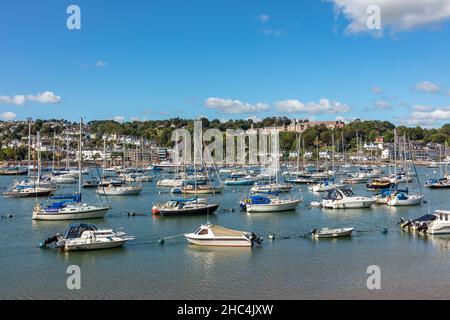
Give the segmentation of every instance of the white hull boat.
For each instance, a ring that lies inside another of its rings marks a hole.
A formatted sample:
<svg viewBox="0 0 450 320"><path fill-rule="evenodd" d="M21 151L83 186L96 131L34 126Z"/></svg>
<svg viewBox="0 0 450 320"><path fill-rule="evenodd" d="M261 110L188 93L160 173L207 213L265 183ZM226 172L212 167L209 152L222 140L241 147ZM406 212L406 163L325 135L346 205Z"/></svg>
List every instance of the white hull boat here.
<svg viewBox="0 0 450 320"><path fill-rule="evenodd" d="M311 186L308 188L310 191L317 192L326 192L331 190L335 188L340 188L345 187L345 184L324 183L319 183Z"/></svg>
<svg viewBox="0 0 450 320"><path fill-rule="evenodd" d="M98 193L102 195L109 196L123 196L134 195L138 195L142 192L143 188L140 186L129 186L124 185L120 186L115 186L99 187L97 190Z"/></svg>
<svg viewBox="0 0 450 320"><path fill-rule="evenodd" d="M440 210L436 210L434 213L436 219L429 223L428 227L427 228L427 233L433 235L439 235L450 234L450 211Z"/></svg>
<svg viewBox="0 0 450 320"><path fill-rule="evenodd" d="M259 243L263 240L255 234L251 232L246 232L229 229L215 225L208 224L206 225L202 225L198 230L193 233L185 234L185 238L192 244L206 246L236 247L251 247L255 243Z"/></svg>
<svg viewBox="0 0 450 320"><path fill-rule="evenodd" d="M178 187L182 186L183 182L183 180L179 179L162 179L157 182L157 186L160 187L167 187L169 188Z"/></svg>
<svg viewBox="0 0 450 320"><path fill-rule="evenodd" d="M111 229L99 229L91 225L82 224L78 225L70 225L64 236L60 234L47 238L42 246L45 247L49 244L56 242L56 248L62 249L66 251L97 250L115 248L121 246L128 241L136 239L134 236L128 236L124 231L114 231Z"/></svg>
<svg viewBox="0 0 450 320"><path fill-rule="evenodd" d="M316 230L318 229L313 229L311 233L312 237L317 239L322 238L330 238L347 237L351 236L352 232L353 232L354 228L346 228L336 229L322 228L324 229Z"/></svg>
<svg viewBox="0 0 450 320"><path fill-rule="evenodd" d="M261 212L271 212L292 211L296 209L296 208L302 200L300 199L294 200L296 199L285 199L271 198L259 196L252 196L243 200L240 205L242 209L250 213Z"/></svg>
<svg viewBox="0 0 450 320"><path fill-rule="evenodd" d="M70 220L91 219L104 218L105 214L109 209L109 207L102 207L83 204L69 204L62 208L58 209L44 208L39 205L34 208L32 219L35 220L57 221L66 220Z"/></svg>
<svg viewBox="0 0 450 320"><path fill-rule="evenodd" d="M398 194L395 193L389 197L386 203L390 206L409 206L420 205L424 196L425 195L419 194L406 194L408 195Z"/></svg>
<svg viewBox="0 0 450 320"><path fill-rule="evenodd" d="M322 200L322 208L339 209L347 209L368 208L372 206L376 201L371 198L360 196L355 195L351 189L337 188L328 192L327 196Z"/></svg>

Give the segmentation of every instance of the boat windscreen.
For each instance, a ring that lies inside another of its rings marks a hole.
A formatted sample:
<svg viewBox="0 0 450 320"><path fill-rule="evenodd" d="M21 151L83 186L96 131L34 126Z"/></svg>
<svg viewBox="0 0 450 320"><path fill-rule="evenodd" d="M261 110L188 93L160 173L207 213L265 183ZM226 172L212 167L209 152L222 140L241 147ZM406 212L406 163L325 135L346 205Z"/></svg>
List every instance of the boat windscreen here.
<svg viewBox="0 0 450 320"><path fill-rule="evenodd" d="M341 191L346 195L344 196L351 197L349 196L353 196L355 195L353 191L350 189L342 189Z"/></svg>
<svg viewBox="0 0 450 320"><path fill-rule="evenodd" d="M431 221L435 220L437 217L435 215L429 214L427 214L425 215L414 220L413 220L414 222Z"/></svg>
<svg viewBox="0 0 450 320"><path fill-rule="evenodd" d="M98 229L94 226L85 224L82 224L78 225L73 225L69 226L65 233L64 238L69 239L75 238L79 238L83 232L87 230L95 231Z"/></svg>

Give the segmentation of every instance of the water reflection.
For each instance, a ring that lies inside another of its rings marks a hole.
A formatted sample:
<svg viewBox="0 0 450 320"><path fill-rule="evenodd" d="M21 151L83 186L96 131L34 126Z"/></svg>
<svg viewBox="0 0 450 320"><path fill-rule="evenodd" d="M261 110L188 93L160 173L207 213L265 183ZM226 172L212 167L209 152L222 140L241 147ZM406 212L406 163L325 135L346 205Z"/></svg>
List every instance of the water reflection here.
<svg viewBox="0 0 450 320"><path fill-rule="evenodd" d="M217 264L222 264L224 263L232 265L234 261L238 261L243 259L247 259L251 258L253 250L259 250L255 247L213 247L193 245L187 245L185 251L186 256L193 260L193 263L204 268L207 270L213 270Z"/></svg>

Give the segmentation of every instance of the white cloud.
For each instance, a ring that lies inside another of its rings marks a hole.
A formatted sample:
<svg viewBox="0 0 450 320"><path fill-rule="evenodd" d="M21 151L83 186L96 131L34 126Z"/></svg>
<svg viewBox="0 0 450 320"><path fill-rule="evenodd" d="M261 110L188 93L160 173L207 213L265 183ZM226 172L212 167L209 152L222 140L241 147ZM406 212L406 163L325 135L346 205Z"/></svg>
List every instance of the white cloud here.
<svg viewBox="0 0 450 320"><path fill-rule="evenodd" d="M286 34L285 30L281 29L263 29L262 31L264 35L268 36L272 36L277 37L285 36Z"/></svg>
<svg viewBox="0 0 450 320"><path fill-rule="evenodd" d="M367 14L367 8L372 5L376 5L380 8L381 16L381 27L384 29L389 29L395 32L405 31L429 25L434 25L444 21L450 19L450 1L446 0L326 0L333 3L336 14L343 14L350 22L347 28L347 32L351 34L370 31L367 27L367 20L371 14Z"/></svg>
<svg viewBox="0 0 450 320"><path fill-rule="evenodd" d="M205 106L210 109L215 109L228 114L238 114L245 113L266 111L269 109L269 105L264 103L259 103L253 104L242 102L238 100L216 98L210 97L205 102Z"/></svg>
<svg viewBox="0 0 450 320"><path fill-rule="evenodd" d="M262 122L262 119L254 115L252 116L247 118L247 120L251 120L254 122L252 123L257 123Z"/></svg>
<svg viewBox="0 0 450 320"><path fill-rule="evenodd" d="M409 118L401 119L403 123L410 125L414 125L431 126L436 124L437 122L450 120L450 106L442 107L437 108L433 109L429 107L425 107L430 111L420 111L420 109L424 110L423 106L416 106L416 108L419 107L418 110L412 112Z"/></svg>
<svg viewBox="0 0 450 320"><path fill-rule="evenodd" d="M7 104L20 105L24 105L26 101L26 99L24 95L17 95L12 97L6 96L0 96L0 104Z"/></svg>
<svg viewBox="0 0 450 320"><path fill-rule="evenodd" d="M23 105L30 101L31 102L46 104L55 104L61 102L61 97L56 95L53 92L47 91L36 95L18 95L10 97L11 96L0 96L0 104L4 104Z"/></svg>
<svg viewBox="0 0 450 320"><path fill-rule="evenodd" d="M116 116L111 120L117 121L115 122L123 123L125 119L125 117L121 116Z"/></svg>
<svg viewBox="0 0 450 320"><path fill-rule="evenodd" d="M332 114L349 112L350 108L348 105L337 102L330 101L329 99L322 98L318 103L312 102L305 104L297 100L291 99L286 100L277 102L275 104L277 108L280 112L292 113L297 114L303 113L316 114Z"/></svg>
<svg viewBox="0 0 450 320"><path fill-rule="evenodd" d="M428 106L421 105L417 105L413 107L414 111L429 111L433 109L432 107Z"/></svg>
<svg viewBox="0 0 450 320"><path fill-rule="evenodd" d="M268 22L271 18L271 16L267 14L262 14L258 16L254 19L261 21L260 22L264 23Z"/></svg>
<svg viewBox="0 0 450 320"><path fill-rule="evenodd" d="M107 66L107 62L106 61L102 61L98 60L96 63L96 67L101 68L105 67Z"/></svg>
<svg viewBox="0 0 450 320"><path fill-rule="evenodd" d="M5 120L12 120L16 118L16 114L12 112L6 112L2 114L1 113L0 118L1 118Z"/></svg>
<svg viewBox="0 0 450 320"><path fill-rule="evenodd" d="M432 93L436 93L440 91L440 87L437 85L429 81L424 81L422 82L417 84L414 90L421 91Z"/></svg>
<svg viewBox="0 0 450 320"><path fill-rule="evenodd" d="M371 89L372 93L376 94L380 94L384 92L383 91L382 88L378 87L374 87Z"/></svg>
<svg viewBox="0 0 450 320"><path fill-rule="evenodd" d="M381 109L381 110L385 109L389 109L391 108L391 104L389 102L382 100L379 100L375 101L375 106L377 109Z"/></svg>

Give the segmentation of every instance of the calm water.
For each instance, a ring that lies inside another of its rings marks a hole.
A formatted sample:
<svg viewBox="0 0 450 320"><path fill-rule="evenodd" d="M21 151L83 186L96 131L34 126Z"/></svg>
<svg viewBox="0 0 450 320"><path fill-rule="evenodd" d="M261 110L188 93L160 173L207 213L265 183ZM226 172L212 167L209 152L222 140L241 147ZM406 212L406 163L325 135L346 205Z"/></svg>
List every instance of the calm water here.
<svg viewBox="0 0 450 320"><path fill-rule="evenodd" d="M122 248L101 251L66 253L51 249L39 249L38 244L46 237L65 230L68 222L35 222L30 219L35 199L1 199L0 215L13 214L13 219L0 219L0 299L44 299L266 299L393 298L412 298L441 299L450 297L450 280L448 271L450 267L450 237L425 238L401 232L396 224L400 217L414 218L428 212L428 203L417 207L389 208L382 206L361 210L336 210L308 209L307 205L314 199L319 200L322 195L309 193L304 186L296 186L296 193L302 188L305 201L295 212L249 215L238 211L239 199L246 194L247 187L227 187L222 195L210 196L211 200L220 202L218 213L210 219L215 223L232 228L254 231L265 237L263 246L255 248L206 248L189 245L182 237L167 240L164 245L157 244L157 239L193 231L205 221L205 217L176 218L153 217L150 213L153 202L166 200L172 196L155 187L156 181L145 184L145 189L140 196L111 198L112 207L125 211L111 210L105 219L90 221L99 227L124 228L128 233L136 236L136 240L127 244ZM298 237L310 231L314 227L356 227L359 232L349 239L313 241ZM450 208L450 191L424 191L431 208ZM381 290L369 291L366 286L368 265L378 265L381 269ZM66 268L70 265L78 265L81 269L81 290L68 290ZM10 185L12 177L0 177L0 188L2 192ZM421 181L434 175L432 169L419 169ZM126 211L145 212L145 216L128 217ZM274 242L269 242L266 236L274 232L279 238ZM85 200L94 199L94 191L87 190ZM358 193L369 194L360 186L355 188ZM379 232L383 228L390 230L386 235Z"/></svg>

